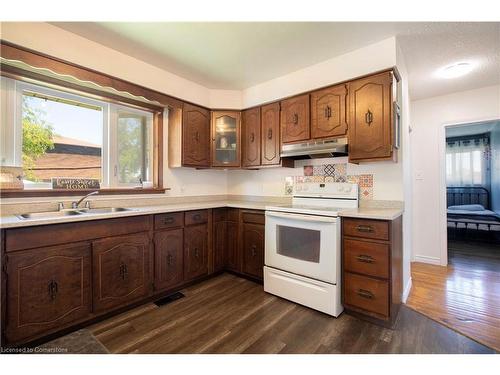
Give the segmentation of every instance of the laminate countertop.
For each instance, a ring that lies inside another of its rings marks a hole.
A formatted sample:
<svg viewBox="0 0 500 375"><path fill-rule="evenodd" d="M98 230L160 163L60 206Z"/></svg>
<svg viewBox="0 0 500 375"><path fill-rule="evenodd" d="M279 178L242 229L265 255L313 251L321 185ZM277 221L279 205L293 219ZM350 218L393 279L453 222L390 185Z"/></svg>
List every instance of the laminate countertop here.
<svg viewBox="0 0 500 375"><path fill-rule="evenodd" d="M211 201L188 203L175 203L162 205L148 206L131 207L126 211L106 213L88 213L77 215L45 218L27 219L21 219L14 215L0 216L0 228L2 229L42 225L57 224L72 222L106 219L133 216L147 215L154 214L204 209L215 208L228 207L245 209L264 210L266 206L272 205L276 205L276 203L261 201L230 201L219 200L215 201Z"/></svg>
<svg viewBox="0 0 500 375"><path fill-rule="evenodd" d="M0 216L0 228L4 229L11 228L64 223L125 217L194 210L227 207L244 209L265 210L266 206L273 206L280 205L275 202L257 201L214 200L210 201L186 203L172 203L159 205L149 206L130 207L128 211L104 213L89 213L78 215L55 217L28 219L21 219L14 215ZM392 220L400 216L403 211L402 209L386 208L365 208L361 207L356 209L346 209L338 212L340 217L347 217L386 220Z"/></svg>
<svg viewBox="0 0 500 375"><path fill-rule="evenodd" d="M346 209L339 212L339 216L343 217L358 218L370 219L383 220L393 220L397 218L403 214L403 209L399 208L386 208L361 207L353 209Z"/></svg>

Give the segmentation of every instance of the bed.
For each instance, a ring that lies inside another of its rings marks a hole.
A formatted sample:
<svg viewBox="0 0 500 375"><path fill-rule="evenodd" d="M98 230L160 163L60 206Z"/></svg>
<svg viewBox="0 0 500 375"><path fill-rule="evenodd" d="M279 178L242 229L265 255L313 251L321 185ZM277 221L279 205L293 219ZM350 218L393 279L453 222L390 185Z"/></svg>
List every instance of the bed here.
<svg viewBox="0 0 500 375"><path fill-rule="evenodd" d="M447 222L453 224L456 229L459 224L463 224L466 230L471 224L474 229L484 228L489 231L493 228L498 229L500 226L500 216L490 209L490 201L489 192L486 188L480 187L447 187Z"/></svg>

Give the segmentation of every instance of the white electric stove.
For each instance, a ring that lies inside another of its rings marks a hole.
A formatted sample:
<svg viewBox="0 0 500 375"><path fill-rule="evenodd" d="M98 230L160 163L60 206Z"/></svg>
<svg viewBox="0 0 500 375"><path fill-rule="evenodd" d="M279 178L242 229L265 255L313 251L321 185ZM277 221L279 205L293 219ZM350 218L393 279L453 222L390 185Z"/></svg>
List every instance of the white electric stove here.
<svg viewBox="0 0 500 375"><path fill-rule="evenodd" d="M265 265L264 270L264 290L268 292L337 317L344 310L341 304L340 271L341 263L340 240L340 220L337 213L342 209L358 207L358 184L340 183L300 183L295 185L291 205L275 206L266 207Z"/></svg>

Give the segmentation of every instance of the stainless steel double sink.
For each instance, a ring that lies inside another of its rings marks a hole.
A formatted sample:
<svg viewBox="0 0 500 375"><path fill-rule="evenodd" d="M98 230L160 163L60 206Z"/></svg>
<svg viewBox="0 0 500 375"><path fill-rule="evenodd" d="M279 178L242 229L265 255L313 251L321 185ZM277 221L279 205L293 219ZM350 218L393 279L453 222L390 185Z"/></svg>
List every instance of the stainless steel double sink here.
<svg viewBox="0 0 500 375"><path fill-rule="evenodd" d="M65 209L57 211L51 211L31 213L27 213L16 215L19 219L24 220L47 219L69 216L81 215L98 214L104 214L109 213L129 211L135 210L131 208L115 207L106 207L104 208L92 208L70 209Z"/></svg>

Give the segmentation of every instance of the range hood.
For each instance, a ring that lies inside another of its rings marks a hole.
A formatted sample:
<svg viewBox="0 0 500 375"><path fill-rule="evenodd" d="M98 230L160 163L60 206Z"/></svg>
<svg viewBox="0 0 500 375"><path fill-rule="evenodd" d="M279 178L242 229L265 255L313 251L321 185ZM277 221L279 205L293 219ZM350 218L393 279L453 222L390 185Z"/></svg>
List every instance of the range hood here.
<svg viewBox="0 0 500 375"><path fill-rule="evenodd" d="M336 156L346 156L347 154L348 145L347 138L338 138L334 139L314 140L301 143L287 144L282 145L281 152L281 157L294 159L296 160L314 158L326 158Z"/></svg>

